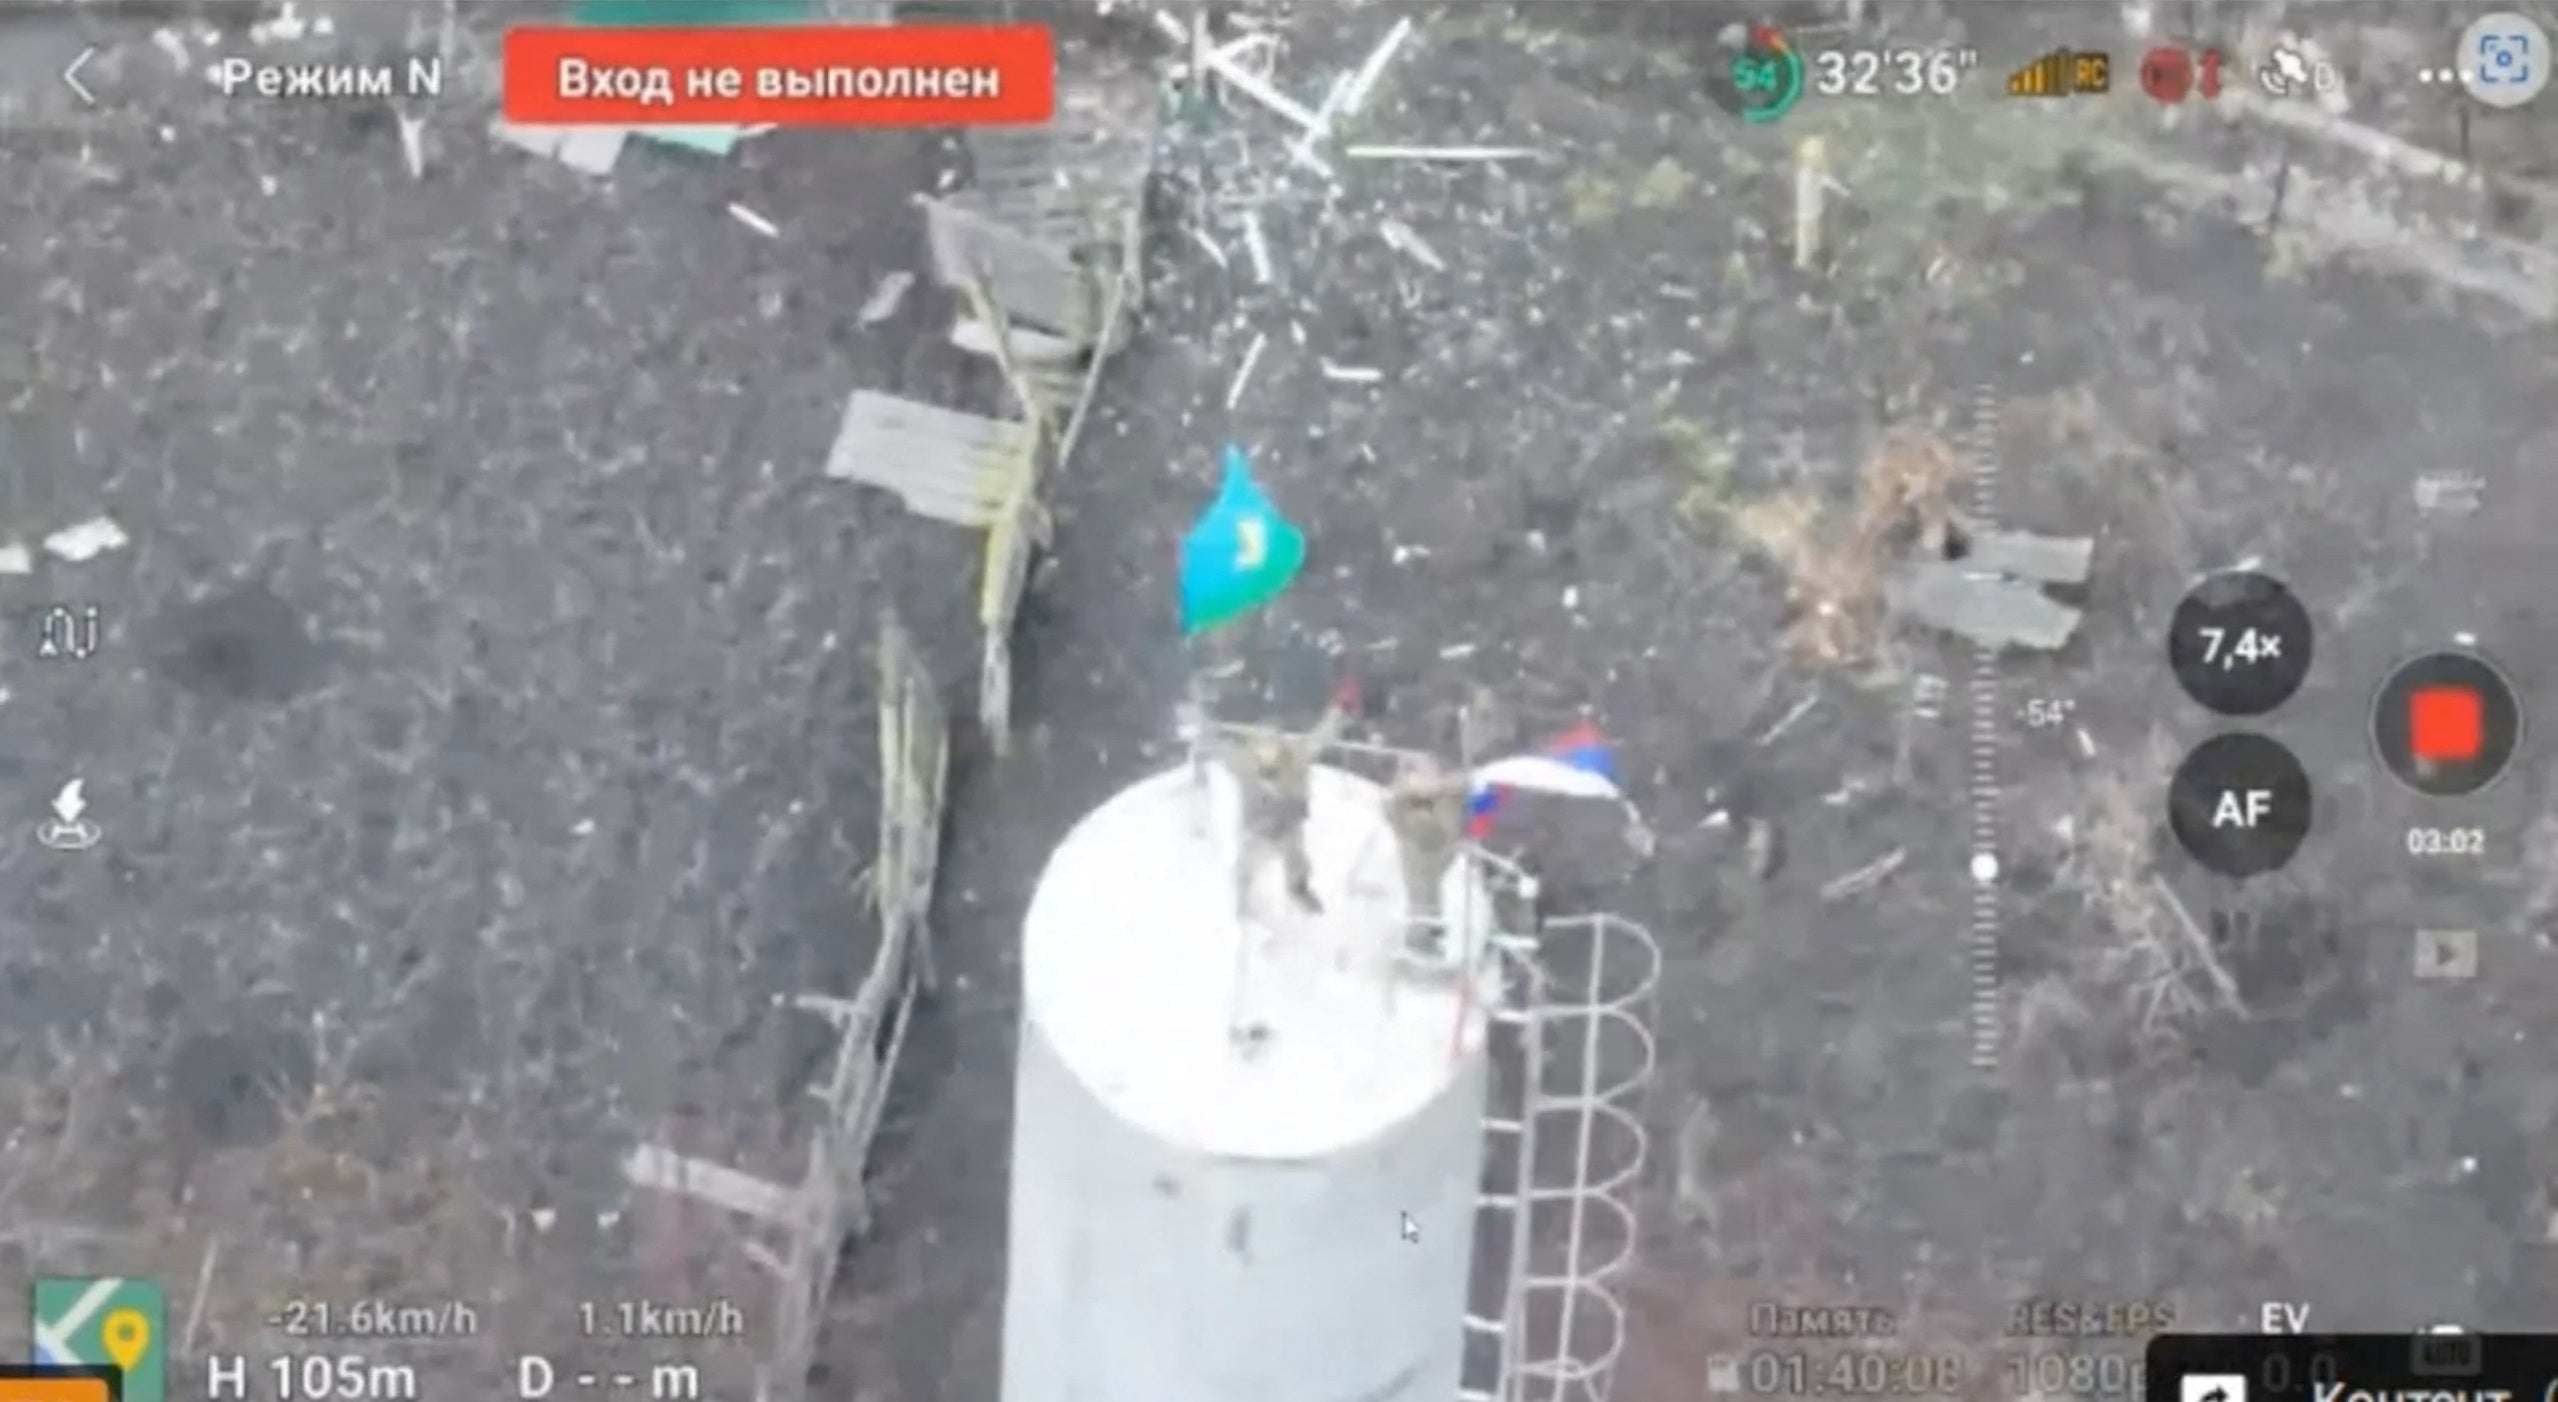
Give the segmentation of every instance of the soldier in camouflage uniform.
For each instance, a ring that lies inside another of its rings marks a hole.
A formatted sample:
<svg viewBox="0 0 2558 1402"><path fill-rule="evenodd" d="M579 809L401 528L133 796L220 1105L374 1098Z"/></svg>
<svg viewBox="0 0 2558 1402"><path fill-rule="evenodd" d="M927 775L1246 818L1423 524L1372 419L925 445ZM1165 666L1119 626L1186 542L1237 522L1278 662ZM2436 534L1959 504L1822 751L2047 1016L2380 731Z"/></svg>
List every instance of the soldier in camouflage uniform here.
<svg viewBox="0 0 2558 1402"><path fill-rule="evenodd" d="M1325 750L1340 739L1357 704L1357 688L1345 682L1315 726L1304 733L1257 732L1215 737L1213 751L1235 777L1241 795L1242 839L1234 873L1238 914L1249 917L1253 890L1260 873L1275 859L1282 865L1289 897L1304 911L1320 914L1325 908L1312 889L1304 829L1310 813L1311 771Z"/></svg>
<svg viewBox="0 0 2558 1402"><path fill-rule="evenodd" d="M1409 904L1407 937L1413 953L1429 954L1445 944L1441 902L1443 882L1465 843L1468 787L1464 774L1450 771L1428 755L1414 755L1400 765L1387 794L1387 821L1396 843L1402 878Z"/></svg>

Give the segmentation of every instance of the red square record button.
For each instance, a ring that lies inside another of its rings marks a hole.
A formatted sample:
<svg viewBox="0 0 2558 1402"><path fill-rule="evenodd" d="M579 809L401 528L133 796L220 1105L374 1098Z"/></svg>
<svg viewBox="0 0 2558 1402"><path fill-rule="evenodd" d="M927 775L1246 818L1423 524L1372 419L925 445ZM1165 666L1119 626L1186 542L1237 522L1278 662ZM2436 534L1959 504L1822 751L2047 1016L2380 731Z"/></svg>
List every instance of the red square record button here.
<svg viewBox="0 0 2558 1402"><path fill-rule="evenodd" d="M2485 748L2485 698L2476 688L2452 685L2420 687L2409 694L2407 707L2409 756L2420 762L2432 764L2465 764L2478 760Z"/></svg>
<svg viewBox="0 0 2558 1402"><path fill-rule="evenodd" d="M504 116L516 124L621 126L744 125L901 127L1038 124L1050 120L1055 108L1055 56L1050 31L1034 25L842 26L626 29L528 27L510 30L504 40Z"/></svg>

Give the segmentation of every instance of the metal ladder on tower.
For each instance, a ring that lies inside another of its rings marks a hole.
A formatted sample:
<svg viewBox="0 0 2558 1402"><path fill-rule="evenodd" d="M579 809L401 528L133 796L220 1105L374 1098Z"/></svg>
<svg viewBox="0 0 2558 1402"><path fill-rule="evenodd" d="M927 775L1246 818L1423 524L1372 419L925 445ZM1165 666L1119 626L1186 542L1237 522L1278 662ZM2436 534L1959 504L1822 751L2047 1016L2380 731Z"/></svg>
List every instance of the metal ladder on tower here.
<svg viewBox="0 0 2558 1402"><path fill-rule="evenodd" d="M1496 927L1489 940L1504 996L1487 1015L1507 1042L1515 1079L1511 1107L1486 1117L1487 1159L1495 1177L1480 1206L1506 1244L1493 1311L1466 1317L1465 1330L1492 1354L1483 1385L1461 1391L1456 1402L1607 1402L1626 1335L1626 1312L1613 1282L1634 1261L1638 1222L1635 1199L1648 1150L1641 1103L1658 1059L1649 1014L1661 964L1658 945L1642 926L1605 913L1548 919L1538 916L1536 879L1513 864L1476 851L1472 857L1529 912L1523 932Z"/></svg>

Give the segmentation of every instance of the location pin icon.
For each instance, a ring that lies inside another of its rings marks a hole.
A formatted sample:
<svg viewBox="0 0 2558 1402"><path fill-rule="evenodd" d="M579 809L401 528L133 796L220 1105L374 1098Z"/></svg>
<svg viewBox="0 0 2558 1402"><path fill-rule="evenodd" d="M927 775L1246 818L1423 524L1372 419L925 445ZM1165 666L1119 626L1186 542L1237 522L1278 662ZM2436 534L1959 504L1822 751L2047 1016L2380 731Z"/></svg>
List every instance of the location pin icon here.
<svg viewBox="0 0 2558 1402"><path fill-rule="evenodd" d="M151 1341L151 1324L146 1312L136 1309L121 1309L108 1315L101 1325L101 1339L110 1358L119 1368L129 1373L147 1352Z"/></svg>

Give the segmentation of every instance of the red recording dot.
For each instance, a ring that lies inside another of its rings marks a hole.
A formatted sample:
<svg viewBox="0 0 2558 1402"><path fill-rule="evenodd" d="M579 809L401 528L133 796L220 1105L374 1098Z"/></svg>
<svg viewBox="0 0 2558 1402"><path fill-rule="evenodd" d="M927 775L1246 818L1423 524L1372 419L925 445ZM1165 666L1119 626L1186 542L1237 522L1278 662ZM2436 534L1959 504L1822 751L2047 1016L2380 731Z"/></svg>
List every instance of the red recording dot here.
<svg viewBox="0 0 2558 1402"><path fill-rule="evenodd" d="M2194 77L2192 56L2185 49L2174 47L2159 47L2151 50L2144 58L2139 70L2139 79L2144 92L2161 105L2173 105L2184 100L2192 89Z"/></svg>

